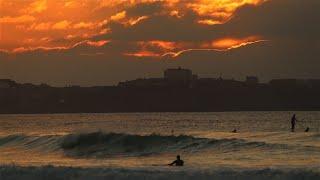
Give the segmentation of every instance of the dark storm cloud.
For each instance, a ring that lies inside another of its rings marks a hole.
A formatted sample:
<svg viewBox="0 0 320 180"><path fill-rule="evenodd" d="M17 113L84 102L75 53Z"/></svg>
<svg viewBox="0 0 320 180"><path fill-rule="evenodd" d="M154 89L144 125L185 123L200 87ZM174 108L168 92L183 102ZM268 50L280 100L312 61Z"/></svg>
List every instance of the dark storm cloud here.
<svg viewBox="0 0 320 180"><path fill-rule="evenodd" d="M129 17L142 16L147 16L160 13L164 11L166 11L165 4L166 3L162 2L158 1L159 2L149 2L136 4L136 5L130 8L126 9L127 14Z"/></svg>
<svg viewBox="0 0 320 180"><path fill-rule="evenodd" d="M269 38L306 38L319 37L320 23L320 10L319 12L320 5L320 1L314 0L303 1L301 0L275 0L264 3L260 6L256 7L252 6L245 6L239 9L235 14L232 20L222 26L221 31L224 31L236 34L246 35L251 34L260 34Z"/></svg>
<svg viewBox="0 0 320 180"><path fill-rule="evenodd" d="M227 23L219 26L212 32L223 32L228 36L233 36L237 37L253 35L259 35L270 41L224 52L214 52L192 51L184 54L176 59L177 64L186 66L194 69L199 72L209 72L222 73L228 76L239 77L247 75L258 75L264 79L277 78L320 78L320 72L317 70L320 65L320 54L319 50L320 44L320 10L320 1L314 0L309 1L293 0L274 0L257 7L251 6L246 6L239 9L233 18Z"/></svg>
<svg viewBox="0 0 320 180"><path fill-rule="evenodd" d="M127 27L119 23L114 23L110 25L110 27L113 33L106 36L115 40L142 41L143 40L154 40L177 41L186 40L184 41L204 40L208 40L208 36L210 36L210 29L214 29L207 26L200 26L195 22L196 15L191 12L182 19L176 17L172 17L167 15L154 15L150 17L142 22L134 26Z"/></svg>
<svg viewBox="0 0 320 180"><path fill-rule="evenodd" d="M118 23L111 24L111 28L113 32L109 37L118 40L148 40L155 39L173 41L195 41L221 38L225 36L240 37L259 35L272 39L277 38L309 38L313 39L314 36L319 36L320 26L320 10L320 1L314 0L305 1L299 0L272 0L274 1L269 1L259 6L248 5L238 9L233 18L225 24L211 26L199 25L197 22L197 15L193 12L190 11L182 18L173 17L166 14L161 14L155 15L150 12L150 18L140 23L135 26L127 27ZM138 12L142 9L156 9L160 12L163 7L160 3L152 4L154 3L143 4L143 7L132 8L130 11L134 12ZM142 13L141 15L146 15L148 14Z"/></svg>

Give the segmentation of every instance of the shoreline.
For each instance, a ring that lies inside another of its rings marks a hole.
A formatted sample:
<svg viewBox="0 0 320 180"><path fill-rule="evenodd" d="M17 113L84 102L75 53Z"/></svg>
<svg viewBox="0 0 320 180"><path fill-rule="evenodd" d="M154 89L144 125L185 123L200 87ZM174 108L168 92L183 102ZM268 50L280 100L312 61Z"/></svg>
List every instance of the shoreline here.
<svg viewBox="0 0 320 180"><path fill-rule="evenodd" d="M282 109L261 109L257 110L253 109L248 109L228 110L207 111L126 111L98 112L48 112L10 112L6 113L0 112L0 115L53 115L66 114L70 115L75 114L128 114L147 113L151 113L149 114L158 113L218 113L231 112L229 113L236 112L294 112L315 112L320 111L320 108L301 108L293 109L289 108L286 108Z"/></svg>

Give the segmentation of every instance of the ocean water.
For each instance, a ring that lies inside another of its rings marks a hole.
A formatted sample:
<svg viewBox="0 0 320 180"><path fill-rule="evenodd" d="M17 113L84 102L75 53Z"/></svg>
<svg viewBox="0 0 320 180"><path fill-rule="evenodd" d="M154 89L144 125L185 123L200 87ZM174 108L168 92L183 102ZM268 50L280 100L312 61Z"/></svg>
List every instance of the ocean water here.
<svg viewBox="0 0 320 180"><path fill-rule="evenodd" d="M278 179L320 179L320 112L215 112L213 113L129 113L107 114L65 114L43 115L0 115L0 179L160 179ZM170 167L166 165L174 160L178 153L185 162L185 167ZM290 132L290 120L293 113L297 114L298 121L295 133ZM304 132L306 127L310 127L310 132ZM232 129L237 129L238 133L232 133Z"/></svg>

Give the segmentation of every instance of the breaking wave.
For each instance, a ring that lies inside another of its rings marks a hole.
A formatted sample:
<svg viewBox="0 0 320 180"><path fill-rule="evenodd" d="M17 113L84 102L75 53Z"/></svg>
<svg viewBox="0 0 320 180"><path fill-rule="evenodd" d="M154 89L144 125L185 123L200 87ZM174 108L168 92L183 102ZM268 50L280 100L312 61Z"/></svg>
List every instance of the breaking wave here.
<svg viewBox="0 0 320 180"><path fill-rule="evenodd" d="M256 149L273 149L300 150L319 151L320 147L282 144L272 144L264 142L255 142L232 138L233 139L209 139L183 135L177 136L165 136L154 134L142 136L143 135L135 135L111 133L93 132L94 133L71 134L64 136L59 135L37 136L13 135L0 138L0 148L6 146L21 146L28 149L38 150L42 152L58 151L62 151L65 155L73 157L105 157L117 155L130 156L143 156L171 152L192 152L192 153L205 150L215 150L232 151Z"/></svg>

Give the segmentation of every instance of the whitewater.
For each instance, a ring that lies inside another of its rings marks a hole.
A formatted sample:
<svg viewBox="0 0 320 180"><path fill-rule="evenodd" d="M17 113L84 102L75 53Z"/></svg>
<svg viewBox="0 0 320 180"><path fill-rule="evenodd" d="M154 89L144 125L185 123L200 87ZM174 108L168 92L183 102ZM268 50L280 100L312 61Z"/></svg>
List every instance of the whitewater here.
<svg viewBox="0 0 320 180"><path fill-rule="evenodd" d="M13 179L138 179L219 179L223 180L272 179L282 180L291 179L320 179L320 112L315 111L309 112L303 111L299 112L223 112L201 113L129 113L95 114L5 115L0 115L0 180ZM170 167L166 165L173 161L178 153L185 162L185 167ZM297 114L298 119L297 128L295 133L290 132L290 118L293 113ZM237 129L238 133L231 133L233 129ZM310 132L303 132L308 127L310 128Z"/></svg>

